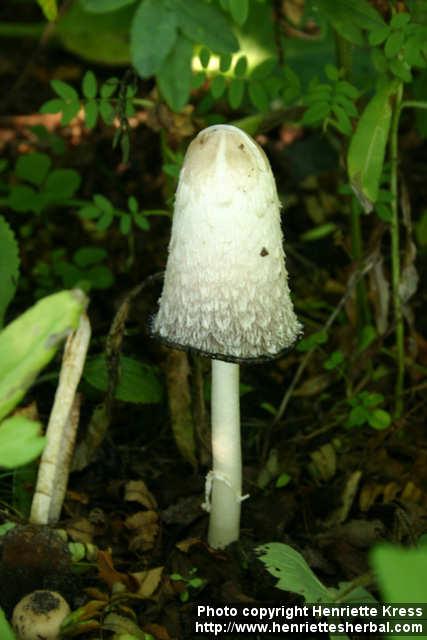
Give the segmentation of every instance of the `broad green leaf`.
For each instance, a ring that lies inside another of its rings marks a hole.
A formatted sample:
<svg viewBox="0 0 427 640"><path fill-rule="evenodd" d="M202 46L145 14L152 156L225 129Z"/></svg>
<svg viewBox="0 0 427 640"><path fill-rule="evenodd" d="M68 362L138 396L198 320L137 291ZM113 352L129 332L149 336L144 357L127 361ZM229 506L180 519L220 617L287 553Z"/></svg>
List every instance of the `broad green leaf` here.
<svg viewBox="0 0 427 640"><path fill-rule="evenodd" d="M23 397L41 369L51 360L64 338L77 327L81 313L85 310L87 301L85 296L77 290L56 293L41 300L11 323L0 333L0 419L7 415Z"/></svg>
<svg viewBox="0 0 427 640"><path fill-rule="evenodd" d="M350 143L347 159L348 173L351 185L366 212L371 212L377 199L390 127L392 114L392 110L390 102L391 84L389 86L376 93L365 108L360 118Z"/></svg>
<svg viewBox="0 0 427 640"><path fill-rule="evenodd" d="M50 197L58 201L65 200L74 196L80 185L81 181L80 175L74 169L56 169L49 174L44 185L44 189Z"/></svg>
<svg viewBox="0 0 427 640"><path fill-rule="evenodd" d="M157 73L176 42L177 34L177 14L169 8L165 0L143 0L136 11L131 28L131 52L132 62L139 75L144 79Z"/></svg>
<svg viewBox="0 0 427 640"><path fill-rule="evenodd" d="M51 160L47 154L35 152L20 156L16 162L15 171L16 176L38 186L44 181L51 166Z"/></svg>
<svg viewBox="0 0 427 640"><path fill-rule="evenodd" d="M368 420L370 426L377 430L383 430L389 427L391 423L391 418L390 414L386 411L381 409L375 409L371 414Z"/></svg>
<svg viewBox="0 0 427 640"><path fill-rule="evenodd" d="M228 21L221 11L212 5L207 4L204 0L175 0L177 14L179 26L182 31L189 39L198 44L203 44L216 53L232 53L238 50L239 44L237 39L232 30Z"/></svg>
<svg viewBox="0 0 427 640"><path fill-rule="evenodd" d="M111 270L107 265L98 264L83 272L83 276L89 281L91 288L103 290L110 288L114 283L115 279Z"/></svg>
<svg viewBox="0 0 427 640"><path fill-rule="evenodd" d="M0 215L0 280L1 284L0 289L0 327L4 326L3 325L5 313L9 304L15 295L19 274L19 267L20 263L19 254L19 248L14 234L4 217Z"/></svg>
<svg viewBox="0 0 427 640"><path fill-rule="evenodd" d="M376 46L384 42L390 33L390 27L387 25L381 26L370 31L368 38L369 44L372 46Z"/></svg>
<svg viewBox="0 0 427 640"><path fill-rule="evenodd" d="M91 99L95 98L97 94L97 81L95 75L92 71L88 70L84 75L82 82L82 91L85 98Z"/></svg>
<svg viewBox="0 0 427 640"><path fill-rule="evenodd" d="M135 2L135 0L80 0L83 8L87 11L93 13L103 13L120 9Z"/></svg>
<svg viewBox="0 0 427 640"><path fill-rule="evenodd" d="M384 602L399 603L416 603L427 602L427 547L414 548L410 549L384 544L375 547L371 554L370 561L376 576Z"/></svg>
<svg viewBox="0 0 427 640"><path fill-rule="evenodd" d="M405 39L405 35L403 31L395 31L389 36L386 43L384 48L384 52L387 58L392 58L396 57L403 45Z"/></svg>
<svg viewBox="0 0 427 640"><path fill-rule="evenodd" d="M263 85L260 81L254 80L251 79L248 84L248 94L252 104L261 112L265 112L268 111L270 103L268 95Z"/></svg>
<svg viewBox="0 0 427 640"><path fill-rule="evenodd" d="M412 82L412 75L410 67L408 63L404 61L397 58L395 58L390 61L390 69L396 77L405 82Z"/></svg>
<svg viewBox="0 0 427 640"><path fill-rule="evenodd" d="M25 212L32 211L37 212L39 209L37 200L38 195L34 189L26 185L17 185L11 187L9 194L8 203L12 210L19 212Z"/></svg>
<svg viewBox="0 0 427 640"><path fill-rule="evenodd" d="M50 100L49 100L42 105L39 110L41 114L53 113L57 113L62 111L64 104L63 100L59 98L55 98Z"/></svg>
<svg viewBox="0 0 427 640"><path fill-rule="evenodd" d="M57 18L58 12L57 4L56 0L37 0L37 2L41 8L47 20L52 21Z"/></svg>
<svg viewBox="0 0 427 640"><path fill-rule="evenodd" d="M191 66L193 46L190 40L180 34L177 39L175 46L165 61L157 75L157 80L159 88L169 106L175 111L179 112L186 104L189 97L191 85L191 77L192 73Z"/></svg>
<svg viewBox="0 0 427 640"><path fill-rule="evenodd" d="M45 438L41 434L41 424L22 416L13 416L0 423L0 467L11 469L17 468L27 464L39 456L44 448Z"/></svg>
<svg viewBox="0 0 427 640"><path fill-rule="evenodd" d="M322 584L310 568L302 555L288 545L281 543L275 543L273 542L257 548L260 559L266 566L267 571L278 579L276 587L285 591L289 591L303 596L305 602L312 603L316 603L320 602L325 603L331 602L332 598L329 589Z"/></svg>
<svg viewBox="0 0 427 640"><path fill-rule="evenodd" d="M229 0L229 9L232 16L234 20L237 24L242 25L246 22L248 16L249 8L249 0Z"/></svg>
<svg viewBox="0 0 427 640"><path fill-rule="evenodd" d="M120 373L119 382L116 389L115 397L120 400L127 402L143 404L160 402L162 397L162 387L156 373L152 367L139 361L129 357L121 356L120 361ZM83 375L86 381L94 387L102 392L106 392L108 387L108 377L106 361L104 355L100 355L87 361Z"/></svg>
<svg viewBox="0 0 427 640"><path fill-rule="evenodd" d="M318 331L299 341L296 348L299 351L304 352L309 351L314 348L318 346L327 342L328 338L327 332L324 330L320 330L322 331Z"/></svg>

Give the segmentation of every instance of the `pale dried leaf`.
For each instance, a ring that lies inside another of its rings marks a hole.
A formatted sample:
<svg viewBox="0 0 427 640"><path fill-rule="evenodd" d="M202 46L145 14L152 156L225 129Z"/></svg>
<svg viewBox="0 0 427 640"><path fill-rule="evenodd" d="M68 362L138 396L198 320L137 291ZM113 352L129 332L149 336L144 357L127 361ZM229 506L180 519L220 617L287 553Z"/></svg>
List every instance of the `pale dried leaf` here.
<svg viewBox="0 0 427 640"><path fill-rule="evenodd" d="M124 499L127 501L140 503L143 506L150 510L157 509L157 503L153 495L146 486L145 482L141 480L131 481L127 482L125 486L125 490Z"/></svg>
<svg viewBox="0 0 427 640"><path fill-rule="evenodd" d="M159 586L164 568L165 567L157 567L144 571L133 573L131 574L136 580L139 586L138 587L137 594L143 598L150 598Z"/></svg>

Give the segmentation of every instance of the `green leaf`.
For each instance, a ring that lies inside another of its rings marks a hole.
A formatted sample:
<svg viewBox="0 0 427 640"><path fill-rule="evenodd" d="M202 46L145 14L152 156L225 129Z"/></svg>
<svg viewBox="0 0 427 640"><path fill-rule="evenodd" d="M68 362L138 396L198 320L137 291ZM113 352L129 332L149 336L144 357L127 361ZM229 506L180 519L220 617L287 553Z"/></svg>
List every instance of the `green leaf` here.
<svg viewBox="0 0 427 640"><path fill-rule="evenodd" d="M389 413L381 409L375 409L370 415L368 421L371 427L377 430L383 430L389 427L391 423L391 417Z"/></svg>
<svg viewBox="0 0 427 640"><path fill-rule="evenodd" d="M157 73L174 46L177 38L177 13L169 9L166 0L143 0L136 11L131 28L131 42L130 46L132 62L139 75L143 78L147 78Z"/></svg>
<svg viewBox="0 0 427 640"><path fill-rule="evenodd" d="M159 88L167 103L174 111L179 112L186 104L189 97L191 85L191 77L192 73L191 66L193 46L189 39L179 34L174 48L166 59L157 75L157 80Z"/></svg>
<svg viewBox="0 0 427 640"><path fill-rule="evenodd" d="M397 58L390 61L390 69L396 77L405 82L412 82L412 75L411 70L407 62L404 61Z"/></svg>
<svg viewBox="0 0 427 640"><path fill-rule="evenodd" d="M217 100L223 95L226 88L226 78L222 75L218 75L213 78L211 83L210 90L212 95L215 100Z"/></svg>
<svg viewBox="0 0 427 640"><path fill-rule="evenodd" d="M362 328L358 342L358 350L361 351L365 350L368 346L372 344L377 337L377 333L375 329L372 325L367 325Z"/></svg>
<svg viewBox="0 0 427 640"><path fill-rule="evenodd" d="M350 428L364 425L369 419L370 413L368 409L362 405L358 405L352 409L350 413L346 424Z"/></svg>
<svg viewBox="0 0 427 640"><path fill-rule="evenodd" d="M338 104L332 104L332 111L335 115L337 119L337 125L340 131L345 135L350 136L353 131L352 127L351 122L345 110Z"/></svg>
<svg viewBox="0 0 427 640"><path fill-rule="evenodd" d="M25 465L38 457L41 453L45 444L45 438L41 434L41 424L22 416L14 416L3 421L0 425L0 467L12 469Z"/></svg>
<svg viewBox="0 0 427 640"><path fill-rule="evenodd" d="M119 225L121 233L124 235L128 235L131 229L132 221L131 215L126 213L125 213L121 216L120 221L120 225Z"/></svg>
<svg viewBox="0 0 427 640"><path fill-rule="evenodd" d="M221 11L212 5L207 4L202 0L175 0L179 26L183 33L191 40L199 44L203 44L216 53L232 53L238 50L239 46L239 42L231 29L230 24Z"/></svg>
<svg viewBox="0 0 427 640"><path fill-rule="evenodd" d="M387 40L384 48L384 52L387 58L392 58L396 57L403 45L405 39L405 35L403 31L391 32L391 34Z"/></svg>
<svg viewBox="0 0 427 640"><path fill-rule="evenodd" d="M239 77L243 77L246 74L248 63L246 55L241 55L238 59L235 65L234 70L234 74Z"/></svg>
<svg viewBox="0 0 427 640"><path fill-rule="evenodd" d="M62 111L64 106L64 100L57 98L48 101L43 104L39 109L40 113L45 114L57 113Z"/></svg>
<svg viewBox="0 0 427 640"><path fill-rule="evenodd" d="M100 262L107 258L108 254L106 250L100 247L90 246L82 247L74 253L73 260L77 266L81 268L85 268Z"/></svg>
<svg viewBox="0 0 427 640"><path fill-rule="evenodd" d="M338 82L339 78L339 74L338 70L334 65L328 64L325 67L325 73L327 78L332 82Z"/></svg>
<svg viewBox="0 0 427 640"><path fill-rule="evenodd" d="M359 96L359 92L357 88L353 85L347 81L341 79L336 85L336 91L344 95L353 100L356 100Z"/></svg>
<svg viewBox="0 0 427 640"><path fill-rule="evenodd" d="M97 207L102 211L106 213L112 214L114 212L114 208L112 203L106 197L101 194L96 194L93 196L93 200Z"/></svg>
<svg viewBox="0 0 427 640"><path fill-rule="evenodd" d="M267 112L269 108L270 102L268 95L263 85L260 81L254 80L251 79L248 84L248 94L252 104L262 113Z"/></svg>
<svg viewBox="0 0 427 640"><path fill-rule="evenodd" d="M220 56L220 66L219 68L221 73L226 73L230 69L232 61L232 57L229 53L225 53Z"/></svg>
<svg viewBox="0 0 427 640"><path fill-rule="evenodd" d="M131 213L137 213L139 209L139 205L137 200L134 196L130 196L128 199L128 207L130 212L131 210Z"/></svg>
<svg viewBox="0 0 427 640"><path fill-rule="evenodd" d="M75 102L79 100L78 92L69 84L57 79L55 79L50 82L52 88L59 97L68 102Z"/></svg>
<svg viewBox="0 0 427 640"><path fill-rule="evenodd" d="M14 234L4 217L0 214L0 280L1 284L0 289L0 327L3 327L4 318L7 308L14 296L16 291L19 274L19 267L20 263L19 254L19 247Z"/></svg>
<svg viewBox="0 0 427 640"><path fill-rule="evenodd" d="M265 78L272 74L275 69L277 65L277 58L271 57L266 59L262 62L253 68L251 75L251 79L256 80L265 80Z"/></svg>
<svg viewBox="0 0 427 640"><path fill-rule="evenodd" d="M57 3L56 0L37 0L37 2L41 8L46 19L50 21L54 21L57 17L58 13Z"/></svg>
<svg viewBox="0 0 427 640"><path fill-rule="evenodd" d="M196 90L203 86L206 80L206 74L203 72L197 72L192 75L191 82L191 89Z"/></svg>
<svg viewBox="0 0 427 640"><path fill-rule="evenodd" d="M136 213L135 215L134 213L134 221L137 226L142 230L145 231L149 229L150 225L144 214L140 213Z"/></svg>
<svg viewBox="0 0 427 640"><path fill-rule="evenodd" d="M119 85L119 81L117 77L112 77L107 80L101 85L100 94L101 98L108 98L114 95Z"/></svg>
<svg viewBox="0 0 427 640"><path fill-rule="evenodd" d="M314 241L325 237L331 234L337 229L337 225L334 223L327 223L315 227L306 232L300 236L302 241Z"/></svg>
<svg viewBox="0 0 427 640"><path fill-rule="evenodd" d="M378 49L373 49L371 54L372 62L375 68L375 70L381 73L384 73L388 71L388 62L382 50Z"/></svg>
<svg viewBox="0 0 427 640"><path fill-rule="evenodd" d="M321 122L329 115L331 108L330 103L325 101L320 101L313 104L305 111L302 119L301 120L301 124L306 125L310 125L315 124Z"/></svg>
<svg viewBox="0 0 427 640"><path fill-rule="evenodd" d="M317 0L317 5L320 11L331 21L335 28L335 23L344 28L349 27L354 24L360 29L372 30L385 24L381 16L370 4L367 0L342 0L338 3L334 0ZM355 44L360 44L356 41Z"/></svg>
<svg viewBox="0 0 427 640"><path fill-rule="evenodd" d="M104 231L110 227L113 221L114 217L114 216L113 212L103 212L101 216L99 218L96 224L96 228L100 231Z"/></svg>
<svg viewBox="0 0 427 640"><path fill-rule="evenodd" d="M17 161L15 167L15 172L16 176L29 182L35 185L40 186L45 179L51 166L51 161L48 155L36 152L23 155L20 156Z"/></svg>
<svg viewBox="0 0 427 640"><path fill-rule="evenodd" d="M413 550L385 544L376 546L371 553L370 561L377 578L383 601L392 603L427 602L427 582L424 578L427 574L427 548L422 546ZM399 636L388 636L394 638Z"/></svg>
<svg viewBox="0 0 427 640"><path fill-rule="evenodd" d="M342 352L338 350L337 350L333 352L332 352L330 356L328 358L323 364L323 368L326 370L332 370L336 368L344 362L344 356Z"/></svg>
<svg viewBox="0 0 427 640"><path fill-rule="evenodd" d="M38 195L34 189L26 185L18 185L16 186L12 186L9 193L8 203L12 210L19 212L38 211L39 207L35 207L35 203L38 205L37 198Z"/></svg>
<svg viewBox="0 0 427 640"><path fill-rule="evenodd" d="M209 49L206 47L202 47L199 53L199 57L202 67L206 69L208 67L210 59L210 54L211 56Z"/></svg>
<svg viewBox="0 0 427 640"><path fill-rule="evenodd" d="M101 212L96 206L92 205L87 205L79 210L78 213L79 216L84 219L95 219L99 217L101 213Z"/></svg>
<svg viewBox="0 0 427 640"><path fill-rule="evenodd" d="M99 111L98 107L98 103L94 100L90 100L85 103L84 107L85 113L85 124L88 129L92 129L96 125Z"/></svg>
<svg viewBox="0 0 427 640"><path fill-rule="evenodd" d="M67 103L65 102L63 103L61 123L64 126L70 123L77 115L80 109L80 103L77 99L76 101Z"/></svg>
<svg viewBox="0 0 427 640"><path fill-rule="evenodd" d="M111 103L107 100L101 100L99 104L99 112L101 117L105 124L109 125L113 123L115 116L115 109Z"/></svg>
<svg viewBox="0 0 427 640"><path fill-rule="evenodd" d="M392 18L390 22L390 26L394 29L398 30L400 29L409 23L411 19L411 17L409 13L396 13Z"/></svg>
<svg viewBox="0 0 427 640"><path fill-rule="evenodd" d="M240 106L243 99L245 87L245 81L240 78L233 78L229 84L228 93L228 98L231 108L236 109Z"/></svg>
<svg viewBox="0 0 427 640"><path fill-rule="evenodd" d="M7 415L23 397L41 369L52 359L62 341L70 332L76 328L81 314L86 306L86 298L79 290L56 293L41 300L5 328L0 334L0 360L1 364L0 383L0 419Z"/></svg>
<svg viewBox="0 0 427 640"><path fill-rule="evenodd" d="M110 288L114 283L114 277L112 272L110 268L106 265L101 265L99 264L94 266L90 269L84 272L84 276L90 282L91 288L95 289L104 290Z"/></svg>
<svg viewBox="0 0 427 640"><path fill-rule="evenodd" d="M416 238L420 246L424 247L427 246L427 210L424 210L421 215L419 220L415 226Z"/></svg>
<svg viewBox="0 0 427 640"><path fill-rule="evenodd" d="M103 13L120 9L135 2L135 0L80 0L83 7L86 11L94 13Z"/></svg>
<svg viewBox="0 0 427 640"><path fill-rule="evenodd" d="M291 476L287 473L281 473L277 479L275 484L276 488L282 488L288 485L291 480Z"/></svg>
<svg viewBox="0 0 427 640"><path fill-rule="evenodd" d="M390 27L387 25L381 26L370 31L368 38L369 44L372 46L377 46L383 43L386 39L390 33Z"/></svg>
<svg viewBox="0 0 427 640"><path fill-rule="evenodd" d="M328 338L327 332L325 330L321 330L312 334L306 338L300 340L296 347L298 351L302 352L306 352L318 346L327 342Z"/></svg>
<svg viewBox="0 0 427 640"><path fill-rule="evenodd" d="M83 94L86 98L91 99L95 98L97 94L97 81L95 75L92 71L88 70L83 76L82 85L82 90Z"/></svg>
<svg viewBox="0 0 427 640"><path fill-rule="evenodd" d="M2 608L0 608L0 637L4 640L16 640L16 637L11 626L9 624L7 620L4 612Z"/></svg>
<svg viewBox="0 0 427 640"><path fill-rule="evenodd" d="M159 403L162 398L162 387L153 367L129 357L121 356L120 361L120 376L115 395L117 399L127 402L142 404ZM101 355L94 358L89 359L85 367L83 376L87 382L100 391L106 392L108 387L108 378L106 362L104 355Z"/></svg>
<svg viewBox="0 0 427 640"><path fill-rule="evenodd" d="M79 188L81 183L81 177L75 170L69 169L56 169L49 174L45 183L44 188L50 198L59 201L66 200L74 196L76 192Z"/></svg>
<svg viewBox="0 0 427 640"><path fill-rule="evenodd" d="M229 9L234 21L239 25L243 25L246 21L248 16L249 8L249 0L229 0Z"/></svg>
<svg viewBox="0 0 427 640"><path fill-rule="evenodd" d="M378 197L378 193L383 167L391 120L392 112L390 101L391 85L375 94L362 113L350 143L347 159L348 173L351 185L366 212L371 212Z"/></svg>
<svg viewBox="0 0 427 640"><path fill-rule="evenodd" d="M260 554L260 559L266 566L267 571L278 579L276 587L285 591L289 591L303 596L305 602L314 603L320 602L325 603L331 602L333 596L328 589L320 582L307 563L301 554L288 545L274 542L258 547L256 551Z"/></svg>

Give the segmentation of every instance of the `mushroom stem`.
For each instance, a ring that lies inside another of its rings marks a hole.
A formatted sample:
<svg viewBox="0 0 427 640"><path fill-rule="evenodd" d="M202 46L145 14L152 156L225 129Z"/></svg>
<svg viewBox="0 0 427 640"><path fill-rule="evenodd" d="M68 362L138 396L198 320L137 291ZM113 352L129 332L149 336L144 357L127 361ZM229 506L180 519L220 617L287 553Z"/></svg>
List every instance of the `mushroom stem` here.
<svg viewBox="0 0 427 640"><path fill-rule="evenodd" d="M219 360L212 360L211 418L212 426L212 445L213 467L211 474L212 480L212 491L208 539L209 544L214 548L223 548L239 538L240 515L241 508L242 472L240 430L239 379L239 365Z"/></svg>

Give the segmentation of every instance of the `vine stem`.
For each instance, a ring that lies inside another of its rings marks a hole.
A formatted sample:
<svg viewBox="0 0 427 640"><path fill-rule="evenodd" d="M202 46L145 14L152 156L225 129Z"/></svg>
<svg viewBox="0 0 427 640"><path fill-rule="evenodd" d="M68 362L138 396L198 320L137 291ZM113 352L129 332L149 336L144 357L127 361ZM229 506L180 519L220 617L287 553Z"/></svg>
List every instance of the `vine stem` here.
<svg viewBox="0 0 427 640"><path fill-rule="evenodd" d="M400 115L402 107L403 85L400 84L396 93L391 125L389 145L391 166L390 191L392 196L391 209L392 216L390 224L391 244L391 272L393 305L395 324L396 357L397 369L395 388L395 417L399 417L403 409L404 364L404 327L401 300L399 291L400 277L400 248L399 225L398 182L398 136Z"/></svg>

